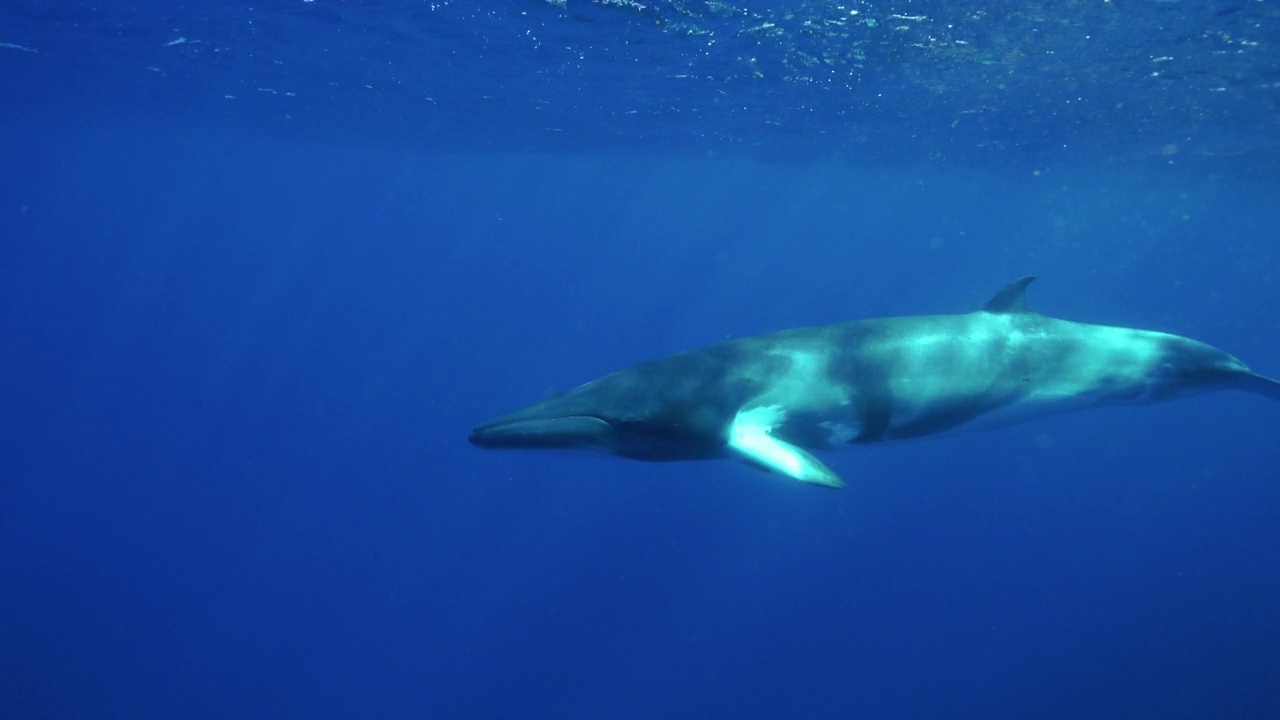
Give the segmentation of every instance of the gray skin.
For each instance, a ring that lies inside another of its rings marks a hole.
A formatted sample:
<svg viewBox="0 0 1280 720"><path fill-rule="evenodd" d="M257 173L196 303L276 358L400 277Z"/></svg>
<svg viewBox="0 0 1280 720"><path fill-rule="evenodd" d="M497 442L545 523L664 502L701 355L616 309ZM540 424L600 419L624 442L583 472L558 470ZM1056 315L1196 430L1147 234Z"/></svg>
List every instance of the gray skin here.
<svg viewBox="0 0 1280 720"><path fill-rule="evenodd" d="M1211 390L1237 388L1280 400L1280 382L1254 373L1232 355L1194 340L1159 332L1075 323L1028 312L1023 298L1031 276L1007 285L981 310L970 314L860 320L826 327L802 328L736 340L636 365L479 426L469 440L481 448L592 449L639 460L666 461L738 457L752 464L805 482L834 487L844 483L809 451L934 435L954 430L990 426L1087 407L1149 403Z"/></svg>

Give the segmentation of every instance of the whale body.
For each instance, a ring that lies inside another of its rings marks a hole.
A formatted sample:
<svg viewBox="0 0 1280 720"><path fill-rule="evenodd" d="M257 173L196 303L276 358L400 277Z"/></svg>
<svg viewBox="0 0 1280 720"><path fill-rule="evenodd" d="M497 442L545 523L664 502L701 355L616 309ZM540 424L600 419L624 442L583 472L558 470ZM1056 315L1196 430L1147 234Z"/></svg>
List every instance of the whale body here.
<svg viewBox="0 0 1280 720"><path fill-rule="evenodd" d="M1195 340L1161 332L1069 322L1028 311L1024 293L1034 277L1024 277L1006 286L979 311L966 314L869 319L821 327L800 328L735 340L635 365L481 425L470 434L470 443L483 448L592 449L639 460L666 461L733 457L802 482L841 488L844 483L812 451L934 435L960 429L988 427L1071 410L1105 405L1150 403L1210 390L1236 388L1280 400L1280 382L1258 374L1230 354Z"/></svg>

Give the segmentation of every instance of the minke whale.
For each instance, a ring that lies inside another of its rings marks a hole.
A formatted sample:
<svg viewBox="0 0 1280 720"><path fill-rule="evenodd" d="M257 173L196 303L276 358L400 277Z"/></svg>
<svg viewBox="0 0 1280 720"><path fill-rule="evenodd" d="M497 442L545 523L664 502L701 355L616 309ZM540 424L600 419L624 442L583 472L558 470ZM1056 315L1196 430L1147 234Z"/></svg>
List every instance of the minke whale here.
<svg viewBox="0 0 1280 720"><path fill-rule="evenodd" d="M1004 287L980 310L966 314L868 319L821 327L799 328L735 340L632 366L479 426L470 434L470 442L482 448L593 449L623 457L651 461L733 458L802 482L841 488L845 483L813 452L849 446L924 437L956 430L991 426L1083 408L1121 404L1146 404L1212 390L1234 388L1280 400L1280 381L1256 374L1234 356L1196 340L1161 332L1078 323L1045 316L1028 310L1024 293L1034 277L1024 277Z"/></svg>

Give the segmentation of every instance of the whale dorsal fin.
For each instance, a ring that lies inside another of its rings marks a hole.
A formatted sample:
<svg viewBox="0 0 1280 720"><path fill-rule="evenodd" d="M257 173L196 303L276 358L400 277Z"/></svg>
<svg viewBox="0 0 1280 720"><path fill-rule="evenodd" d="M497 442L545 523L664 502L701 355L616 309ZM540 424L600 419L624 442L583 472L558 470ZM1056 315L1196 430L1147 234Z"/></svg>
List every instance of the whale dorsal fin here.
<svg viewBox="0 0 1280 720"><path fill-rule="evenodd" d="M1029 313L1025 299L1025 292L1030 283L1034 280L1036 276L1025 276L1008 284L987 302L982 310L992 313Z"/></svg>

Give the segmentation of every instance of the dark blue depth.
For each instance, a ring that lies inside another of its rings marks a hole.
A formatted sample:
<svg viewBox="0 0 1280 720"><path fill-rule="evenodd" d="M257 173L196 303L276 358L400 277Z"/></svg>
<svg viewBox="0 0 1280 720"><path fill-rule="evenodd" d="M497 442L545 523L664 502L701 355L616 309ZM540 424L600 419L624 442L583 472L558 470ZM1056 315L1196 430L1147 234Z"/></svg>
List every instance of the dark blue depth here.
<svg viewBox="0 0 1280 720"><path fill-rule="evenodd" d="M949 121L907 126L871 112L859 143L907 142L860 161L847 136L823 154L817 136L843 124L829 116L784 132L755 119L803 114L784 81L755 96L752 122L720 128L708 93L696 122L669 118L622 138L600 131L621 94L548 79L554 114L600 134L549 133L525 95L494 95L508 109L465 122L474 89L498 82L459 7L396 3L315 4L324 21L298 19L305 3L261 3L273 29L236 35L248 11L122 4L142 30L128 35L74 2L60 15L30 2L0 12L1 48L0 198L0 717L915 718L1264 718L1280 716L1280 406L1229 392L1162 406L1092 411L999 431L825 455L850 487L823 491L731 463L647 464L593 456L483 452L465 442L475 423L634 362L737 336L862 317L971 311L1009 279L1036 273L1032 307L1063 318L1168 330L1214 343L1268 374L1280 374L1280 203L1269 153L1237 150L1277 146L1273 121L1203 114L1203 132L1187 143L1193 110L1157 128L1038 114L1032 143L1012 129L1016 97L972 136L924 137ZM377 12L424 13L433 57L483 57L471 78L460 59L438 83L446 110L414 138L388 101L385 56L287 40L383 35ZM315 70L278 70L273 57L341 67L343 88L285 123L277 95L228 106L221 84L261 71L323 86ZM604 8L531 4L520 13L580 12L568 27L632 34L673 3L619 21ZM206 52L183 61L184 94L140 85L154 53ZM1259 4L1186 7L1185 27L1240 21ZM224 60L193 40L224 33L259 44ZM699 63L675 38L703 36L662 32L653 53ZM518 38L520 17L495 8L490 21ZM366 102L352 84L362 71L380 77ZM684 92L641 71L667 103ZM621 61L590 72L627 78L633 64ZM1007 140L999 153L978 152L977 138ZM1075 136L1090 152L1044 149ZM1266 77L1270 54L1239 61ZM913 97L923 86L888 76Z"/></svg>

